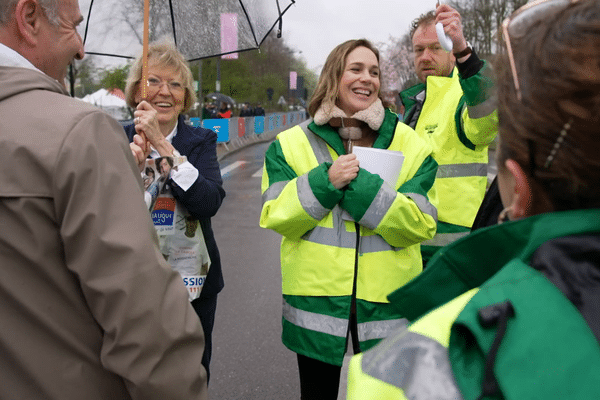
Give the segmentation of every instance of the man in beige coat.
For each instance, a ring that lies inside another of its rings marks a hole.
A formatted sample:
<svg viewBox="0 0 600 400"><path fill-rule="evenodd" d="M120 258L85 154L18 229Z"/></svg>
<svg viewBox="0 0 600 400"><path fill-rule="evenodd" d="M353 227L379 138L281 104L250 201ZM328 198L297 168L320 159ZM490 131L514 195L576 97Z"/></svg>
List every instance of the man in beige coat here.
<svg viewBox="0 0 600 400"><path fill-rule="evenodd" d="M1 0L0 5L0 196L0 383L0 399L17 399L207 399L206 376L202 365L203 337L198 318L189 304L187 292L179 276L164 260L157 248L155 231L143 200L141 180L121 126L114 120L95 108L68 96L64 84L67 65L75 58L83 57L83 45L76 28L82 17L76 0Z"/></svg>

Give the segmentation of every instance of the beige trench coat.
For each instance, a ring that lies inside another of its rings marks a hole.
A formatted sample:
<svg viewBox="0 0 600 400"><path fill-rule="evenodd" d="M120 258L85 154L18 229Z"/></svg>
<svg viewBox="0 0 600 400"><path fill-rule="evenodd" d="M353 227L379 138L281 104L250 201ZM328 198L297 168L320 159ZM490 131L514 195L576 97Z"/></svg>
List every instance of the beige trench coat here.
<svg viewBox="0 0 600 400"><path fill-rule="evenodd" d="M206 399L206 377L201 362L204 341L199 321L188 301L188 295L179 275L166 263L156 246L156 234L143 200L141 180L120 124L94 107L67 96L65 90L53 79L32 69L0 67L0 333L0 399L17 399Z"/></svg>

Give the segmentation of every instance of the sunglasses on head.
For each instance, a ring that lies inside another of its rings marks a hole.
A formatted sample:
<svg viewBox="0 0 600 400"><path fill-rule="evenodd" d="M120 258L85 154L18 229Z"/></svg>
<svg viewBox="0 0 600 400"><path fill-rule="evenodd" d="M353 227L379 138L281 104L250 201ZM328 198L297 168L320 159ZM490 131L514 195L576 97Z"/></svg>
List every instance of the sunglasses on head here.
<svg viewBox="0 0 600 400"><path fill-rule="evenodd" d="M580 0L537 0L529 3L516 10L512 15L504 20L502 24L502 28L503 38L506 44L511 71L518 100L522 99L519 80L511 44L511 38L518 39L524 37L530 27L535 24L555 14L564 9L571 4L578 2Z"/></svg>

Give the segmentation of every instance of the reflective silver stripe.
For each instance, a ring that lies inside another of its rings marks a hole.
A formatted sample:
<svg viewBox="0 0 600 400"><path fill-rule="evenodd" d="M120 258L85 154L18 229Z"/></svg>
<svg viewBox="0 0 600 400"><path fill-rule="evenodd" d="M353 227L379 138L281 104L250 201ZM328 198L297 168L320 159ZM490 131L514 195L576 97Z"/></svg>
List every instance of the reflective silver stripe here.
<svg viewBox="0 0 600 400"><path fill-rule="evenodd" d="M457 233L447 233L437 234L431 239L423 242L420 244L427 246L435 246L442 247L452 243L466 236L471 232L459 232Z"/></svg>
<svg viewBox="0 0 600 400"><path fill-rule="evenodd" d="M435 178L446 178L463 177L478 176L487 177L487 164L481 163L471 163L469 164L453 164L439 165L437 173Z"/></svg>
<svg viewBox="0 0 600 400"><path fill-rule="evenodd" d="M431 216L437 223L438 217L438 213L437 208L430 203L426 197L420 194L414 193L405 193L406 196L411 198L423 213Z"/></svg>
<svg viewBox="0 0 600 400"><path fill-rule="evenodd" d="M284 300L283 301L283 316L285 320L298 327L339 337L346 337L348 326L348 320L306 311L293 307Z"/></svg>
<svg viewBox="0 0 600 400"><path fill-rule="evenodd" d="M320 226L316 226L302 237L303 240L333 247L346 248L356 248L356 232L348 232L343 228L339 229L327 228ZM375 234L368 236L361 236L360 241L360 253L372 253L386 251L399 251L403 249L391 246L380 236Z"/></svg>
<svg viewBox="0 0 600 400"><path fill-rule="evenodd" d="M311 119L299 125L299 126L304 132L316 157L318 164L321 164L325 162L333 162L331 155L328 150L326 142L322 139L317 136L311 131L307 128L311 121L313 120Z"/></svg>
<svg viewBox="0 0 600 400"><path fill-rule="evenodd" d="M344 221L342 218L342 209L337 205L331 210L333 219L333 228L329 228L318 226L306 233L302 238L304 240L333 247L348 248L356 248L356 232L346 232ZM313 120L309 120L299 125L305 133L316 157L319 164L325 162L333 162L325 141L317 136L306 127ZM385 251L399 251L403 249L391 246L379 235L361 236L360 243L360 253L369 253Z"/></svg>
<svg viewBox="0 0 600 400"><path fill-rule="evenodd" d="M310 186L308 179L308 174L305 174L297 178L297 194L302 207L311 217L319 221L323 219L331 210L323 207L315 196Z"/></svg>
<svg viewBox="0 0 600 400"><path fill-rule="evenodd" d="M475 106L469 106L467 107L469 118L473 119L482 118L487 116L491 114L497 107L497 103L496 96L491 96L486 100L482 103Z"/></svg>
<svg viewBox="0 0 600 400"><path fill-rule="evenodd" d="M263 205L268 201L276 199L281 193L285 187L290 181L289 180L287 181L282 181L276 182L270 186L265 191L262 196L262 203Z"/></svg>
<svg viewBox="0 0 600 400"><path fill-rule="evenodd" d="M374 199L359 222L359 224L373 230L377 227L389 209L396 198L397 192L387 184L385 182L380 188Z"/></svg>
<svg viewBox="0 0 600 400"><path fill-rule="evenodd" d="M375 339L382 339L390 336L392 332L408 325L408 320L403 318L404 319L387 320L367 322L358 324L358 338L360 342Z"/></svg>
<svg viewBox="0 0 600 400"><path fill-rule="evenodd" d="M385 340L373 349L363 353L361 366L364 373L403 390L405 397L412 400L461 400L462 396L453 376L447 350L443 345L428 337L404 329L395 335Z"/></svg>

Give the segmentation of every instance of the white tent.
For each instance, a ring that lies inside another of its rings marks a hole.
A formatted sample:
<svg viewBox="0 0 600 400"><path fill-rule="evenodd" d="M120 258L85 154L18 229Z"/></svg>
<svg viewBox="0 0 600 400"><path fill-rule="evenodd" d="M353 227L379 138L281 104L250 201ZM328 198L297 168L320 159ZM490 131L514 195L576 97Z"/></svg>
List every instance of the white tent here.
<svg viewBox="0 0 600 400"><path fill-rule="evenodd" d="M96 92L85 96L80 100L95 105L112 116L116 119L121 120L129 119L130 117L129 111L125 100L108 92L106 89L101 89Z"/></svg>

